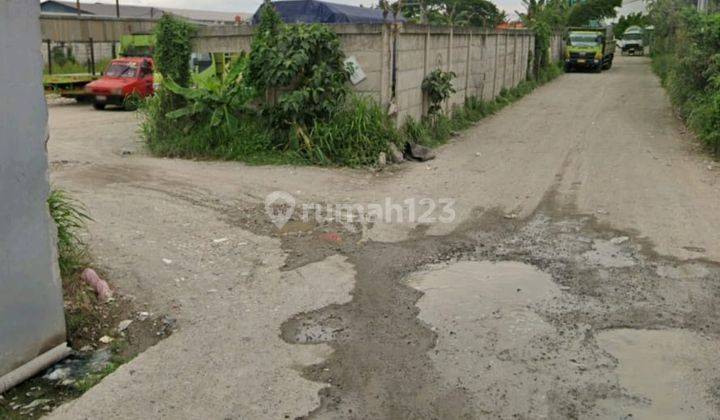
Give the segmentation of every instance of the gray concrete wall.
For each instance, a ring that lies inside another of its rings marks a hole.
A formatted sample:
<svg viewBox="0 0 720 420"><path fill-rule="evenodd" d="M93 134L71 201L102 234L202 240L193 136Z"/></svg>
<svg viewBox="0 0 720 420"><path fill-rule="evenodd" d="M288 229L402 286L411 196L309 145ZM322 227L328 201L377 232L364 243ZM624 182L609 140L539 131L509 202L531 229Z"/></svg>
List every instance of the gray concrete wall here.
<svg viewBox="0 0 720 420"><path fill-rule="evenodd" d="M420 87L425 75L438 68L455 72L456 76L453 82L456 92L448 101L447 108L463 103L467 97L474 96L489 100L495 97L504 88L514 87L527 77L529 53L534 45L534 36L531 31L521 30L489 31L476 28L456 28L413 25L400 25L396 36L391 25L376 24L372 25L331 25L339 36L346 56L355 56L368 78L354 87L356 91L373 97L386 106L392 99L392 71L393 49L396 44L396 71L395 100L397 107L396 122L401 125L407 117L418 119L426 112L427 105ZM253 34L251 26L201 27L194 41L194 52L231 52L249 51Z"/></svg>
<svg viewBox="0 0 720 420"><path fill-rule="evenodd" d="M40 51L39 3L25 0L2 0L0 4L0 67L0 173L0 271L0 377L53 348L64 343L66 338L61 285L58 271L54 229L51 225L46 200L49 191L47 154L45 144L47 136L47 112L42 85L42 63Z"/></svg>

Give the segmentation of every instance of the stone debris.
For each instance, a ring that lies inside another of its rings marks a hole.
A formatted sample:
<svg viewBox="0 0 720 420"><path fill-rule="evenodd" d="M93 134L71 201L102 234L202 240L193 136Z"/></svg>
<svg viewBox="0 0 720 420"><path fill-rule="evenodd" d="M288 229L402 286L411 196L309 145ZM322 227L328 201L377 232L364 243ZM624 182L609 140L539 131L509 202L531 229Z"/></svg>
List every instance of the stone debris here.
<svg viewBox="0 0 720 420"><path fill-rule="evenodd" d="M124 320L120 322L117 328L118 332L122 333L122 332L126 331L133 321L128 319L129 320Z"/></svg>
<svg viewBox="0 0 720 420"><path fill-rule="evenodd" d="M215 244L220 244L225 242L229 240L228 238L221 238L217 239L214 239L213 242Z"/></svg>
<svg viewBox="0 0 720 420"><path fill-rule="evenodd" d="M613 244L618 245L622 244L626 242L630 239L628 236L620 236L618 237L613 238L609 241Z"/></svg>
<svg viewBox="0 0 720 420"><path fill-rule="evenodd" d="M395 163L400 163L404 161L405 160L403 154L397 147L395 144L391 143L389 146L389 156L392 162Z"/></svg>
<svg viewBox="0 0 720 420"><path fill-rule="evenodd" d="M162 260L164 264L169 265L170 265L174 262L170 259L164 258Z"/></svg>
<svg viewBox="0 0 720 420"><path fill-rule="evenodd" d="M104 336L100 338L99 341L100 342L104 344L108 344L115 340L111 337L107 336Z"/></svg>
<svg viewBox="0 0 720 420"><path fill-rule="evenodd" d="M148 312L144 312L144 311L142 312L138 312L137 316L137 320L141 322L142 322L148 319L149 318L151 314Z"/></svg>
<svg viewBox="0 0 720 420"><path fill-rule="evenodd" d="M385 153L384 152L380 152L378 158L378 166L382 167L387 165L387 158Z"/></svg>
<svg viewBox="0 0 720 420"><path fill-rule="evenodd" d="M414 159L420 161L426 161L434 159L435 155L433 151L429 148L418 144L414 144L408 143L407 150L407 154Z"/></svg>

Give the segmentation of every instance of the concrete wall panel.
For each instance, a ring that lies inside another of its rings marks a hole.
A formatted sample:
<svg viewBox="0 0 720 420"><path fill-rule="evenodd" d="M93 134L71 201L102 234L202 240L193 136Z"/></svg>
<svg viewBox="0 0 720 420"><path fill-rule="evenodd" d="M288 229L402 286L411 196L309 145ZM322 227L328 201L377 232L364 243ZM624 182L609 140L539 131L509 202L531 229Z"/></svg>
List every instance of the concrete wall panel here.
<svg viewBox="0 0 720 420"><path fill-rule="evenodd" d="M46 202L49 191L45 142L47 137L47 112L42 85L41 33L39 21L40 3L23 0L2 0L0 4L0 78L0 143L0 198L0 377L56 347L64 344L66 338L61 285L57 265L54 228L51 224Z"/></svg>

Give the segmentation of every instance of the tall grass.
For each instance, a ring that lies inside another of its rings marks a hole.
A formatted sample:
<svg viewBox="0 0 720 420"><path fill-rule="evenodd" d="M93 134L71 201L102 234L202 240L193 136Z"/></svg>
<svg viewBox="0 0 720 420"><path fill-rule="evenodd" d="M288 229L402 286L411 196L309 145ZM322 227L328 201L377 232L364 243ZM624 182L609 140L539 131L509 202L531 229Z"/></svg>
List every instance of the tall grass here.
<svg viewBox="0 0 720 420"><path fill-rule="evenodd" d="M371 165L376 163L380 153L387 152L390 143L399 143L400 136L393 123L380 106L373 100L364 96L352 95L346 102L343 107L332 116L327 122L317 120L307 133L297 130L291 141L296 142L309 161L316 164L325 165L335 164L349 166Z"/></svg>
<svg viewBox="0 0 720 420"><path fill-rule="evenodd" d="M65 278L70 276L78 271L86 261L86 246L79 235L86 227L86 223L90 218L84 206L80 203L72 198L63 189L53 188L47 200L50 214L57 228L57 246L59 258L59 264L62 277Z"/></svg>
<svg viewBox="0 0 720 420"><path fill-rule="evenodd" d="M380 106L370 99L358 96L350 96L342 107L334 113L328 121L315 121L311 127L294 126L287 130L270 126L269 121L253 111L238 113L239 123L236 130L231 132L205 124L184 125L165 118L161 115L163 108L159 97L148 99L141 108L147 117L142 126L149 150L154 154L171 157L206 159L237 160L252 164L305 164L359 166L376 164L380 152L387 152L390 142L398 142L399 134Z"/></svg>

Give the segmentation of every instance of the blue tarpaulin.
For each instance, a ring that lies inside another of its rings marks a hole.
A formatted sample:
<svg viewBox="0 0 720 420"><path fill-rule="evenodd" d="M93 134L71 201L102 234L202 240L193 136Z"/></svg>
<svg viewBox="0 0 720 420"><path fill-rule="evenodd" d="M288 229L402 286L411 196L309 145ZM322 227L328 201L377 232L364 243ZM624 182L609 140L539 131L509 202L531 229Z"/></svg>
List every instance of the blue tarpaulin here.
<svg viewBox="0 0 720 420"><path fill-rule="evenodd" d="M383 23L383 10L327 2L314 0L288 0L286 1L278 1L270 3L275 8L284 22L289 23ZM253 16L253 24L259 23L260 8ZM386 21L392 21L392 14L388 14ZM398 17L398 21L404 21L403 17Z"/></svg>

